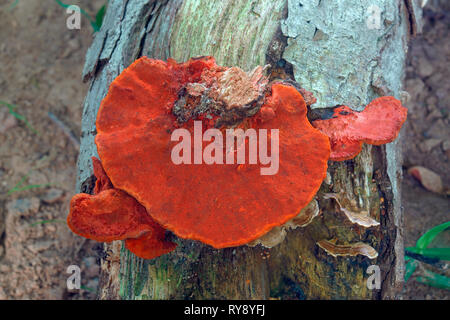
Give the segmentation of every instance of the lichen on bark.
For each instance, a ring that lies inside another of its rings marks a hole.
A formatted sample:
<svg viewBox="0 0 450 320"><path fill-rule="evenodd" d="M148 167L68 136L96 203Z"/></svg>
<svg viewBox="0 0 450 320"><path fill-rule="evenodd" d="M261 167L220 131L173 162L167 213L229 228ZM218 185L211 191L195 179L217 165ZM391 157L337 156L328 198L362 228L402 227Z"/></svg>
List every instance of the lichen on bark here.
<svg viewBox="0 0 450 320"><path fill-rule="evenodd" d="M370 101L377 96L373 86L379 86L383 83L388 82L387 86L398 98L405 57L404 46L404 37L407 31L399 7L400 2L381 0L370 1L370 7L367 2L358 0L330 1L315 0L311 1L297 0L288 0L288 17L281 24L283 34L288 38L287 46L282 57L293 65L295 78L303 87L315 93L318 101L313 107L318 108L330 107L337 105L347 105L359 111Z"/></svg>

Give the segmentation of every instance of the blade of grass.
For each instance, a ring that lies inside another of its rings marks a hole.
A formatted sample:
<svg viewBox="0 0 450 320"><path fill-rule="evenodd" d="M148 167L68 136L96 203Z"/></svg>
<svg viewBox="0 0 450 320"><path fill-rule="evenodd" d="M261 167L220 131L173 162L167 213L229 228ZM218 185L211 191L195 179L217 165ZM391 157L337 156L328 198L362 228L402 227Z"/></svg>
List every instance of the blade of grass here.
<svg viewBox="0 0 450 320"><path fill-rule="evenodd" d="M14 189L11 193L9 192L8 191L8 195L14 193L14 192L18 192L27 190L37 188L42 188L51 186L51 184L38 184L34 185L27 185L23 187L18 188L14 188Z"/></svg>
<svg viewBox="0 0 450 320"><path fill-rule="evenodd" d="M24 116L14 111L14 110L17 106L10 104L4 101L0 101L0 105L2 105L8 108L10 114L12 115L19 120L25 123L25 124L33 133L38 134L38 131L35 129L34 128Z"/></svg>
<svg viewBox="0 0 450 320"><path fill-rule="evenodd" d="M16 108L16 106L12 104L8 103L4 101L0 101L0 105L1 104L7 107L8 107L9 110L14 110L12 109Z"/></svg>
<svg viewBox="0 0 450 320"><path fill-rule="evenodd" d="M28 178L31 173L31 171L28 173L23 177L22 178L15 186L8 191L7 195L9 195L17 191L17 189L19 189Z"/></svg>
<svg viewBox="0 0 450 320"><path fill-rule="evenodd" d="M61 219L53 219L49 220L44 220L40 221L30 224L30 226L34 227L34 226L43 224L52 223L65 223L65 221Z"/></svg>
<svg viewBox="0 0 450 320"><path fill-rule="evenodd" d="M439 258L423 256L424 255L414 253L409 251L405 250L405 256L407 256L422 263L433 266L437 268L443 268L445 267L445 263L440 260Z"/></svg>
<svg viewBox="0 0 450 320"><path fill-rule="evenodd" d="M95 290L93 288L87 287L83 285L81 285L80 288L84 290L86 290L90 292L95 293Z"/></svg>
<svg viewBox="0 0 450 320"><path fill-rule="evenodd" d="M106 11L106 4L102 6L97 13L96 16L95 22L98 29L100 29L102 25L104 16Z"/></svg>
<svg viewBox="0 0 450 320"><path fill-rule="evenodd" d="M14 9L18 3L19 1L20 0L15 0L11 5L9 8L10 11Z"/></svg>
<svg viewBox="0 0 450 320"><path fill-rule="evenodd" d="M422 256L430 258L436 258L436 259L449 261L450 259L450 248L428 248L422 249L415 247L408 247L404 250L406 250L406 254L411 253L422 255Z"/></svg>
<svg viewBox="0 0 450 320"><path fill-rule="evenodd" d="M408 280L414 272L418 266L419 263L415 260L408 258L407 258L408 260L404 259L407 261L405 265L405 279L404 277L405 282L408 281Z"/></svg>
<svg viewBox="0 0 450 320"><path fill-rule="evenodd" d="M429 272L428 270L426 275L417 277L416 280L421 283L429 285L438 288L450 290L450 278L430 271Z"/></svg>
<svg viewBox="0 0 450 320"><path fill-rule="evenodd" d="M450 221L445 223L444 223L434 227L430 229L417 240L416 244L416 248L423 249L427 248L428 246L438 234L447 229L450 228Z"/></svg>
<svg viewBox="0 0 450 320"><path fill-rule="evenodd" d="M450 248L427 248L436 237L442 232L450 228L450 222L446 222L430 229L419 238L416 243L416 247L409 247L405 248L405 282L409 279L419 265L419 261L430 264L439 265L443 268L444 265L439 261L443 260L445 261L450 260ZM419 282L432 286L446 289L450 289L450 278L427 270L425 275L415 278Z"/></svg>
<svg viewBox="0 0 450 320"><path fill-rule="evenodd" d="M38 134L38 131L32 127L32 126L25 117L19 114L14 111L10 111L10 115L11 114L18 119L24 122L25 124L33 133Z"/></svg>
<svg viewBox="0 0 450 320"><path fill-rule="evenodd" d="M81 15L82 13L89 21L94 30L94 32L97 32L99 29L96 24L96 21L92 19L90 15L84 10L80 8ZM56 3L60 6L67 9L67 7L68 9L71 5L63 3L63 2L59 0L55 0Z"/></svg>
<svg viewBox="0 0 450 320"><path fill-rule="evenodd" d="M32 184L24 186L22 186L26 181L29 177L31 173L34 170L30 170L16 185L7 192L7 195L10 195L16 192L18 192L35 188L48 187L52 185L50 184Z"/></svg>
<svg viewBox="0 0 450 320"><path fill-rule="evenodd" d="M33 188L42 187L47 187L53 185L51 184L37 185L33 185L23 186L23 185L27 180L33 171L40 167L41 166L43 161L44 161L49 158L46 154L45 156L38 160L36 165L29 170L27 174L25 174L17 184L7 192L7 195L9 195L15 192L16 192Z"/></svg>
<svg viewBox="0 0 450 320"><path fill-rule="evenodd" d="M67 9L68 8L72 6L73 5L66 4L59 0L55 0L56 3L62 7ZM80 12L91 21L93 21L89 14L84 10L80 8Z"/></svg>

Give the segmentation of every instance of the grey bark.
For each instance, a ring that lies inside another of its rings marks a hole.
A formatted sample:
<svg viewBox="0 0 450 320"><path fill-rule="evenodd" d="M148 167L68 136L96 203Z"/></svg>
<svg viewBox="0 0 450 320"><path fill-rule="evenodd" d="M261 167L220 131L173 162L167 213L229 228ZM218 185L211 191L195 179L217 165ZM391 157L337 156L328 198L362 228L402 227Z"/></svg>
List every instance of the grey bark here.
<svg viewBox="0 0 450 320"><path fill-rule="evenodd" d="M218 64L229 66L236 65L248 71L257 65L271 64L271 72L293 78L318 98L315 109L345 104L358 110L378 95L400 95L408 38L420 30L420 8L415 1L359 0L220 1L194 0L153 1L111 0L103 24L87 54L83 78L91 84L84 104L80 153L78 167L77 192L91 192L93 182L91 156L97 156L94 140L97 110L113 79L136 58L143 55L164 60L171 57L181 62L192 56L209 55L216 57ZM102 262L102 274L99 295L101 299L232 298L338 298L395 298L402 284L403 266L402 218L400 193L401 161L398 142L381 147L366 147L355 160L329 164L330 183L324 183L317 196L323 214L306 228L290 231L282 244L271 249L243 247L216 250L195 241L177 239L179 246L174 253L149 261L141 260L125 250L120 241L105 245L106 257ZM335 216L328 202L321 200L321 194L343 190L381 222L380 228L355 232L352 226L342 225L342 220ZM316 241L337 237L350 242L363 240L380 252L376 262L364 257L350 258L332 258L319 249ZM368 276L365 271L371 263L379 265L382 272L382 289L369 291L365 283ZM376 5L380 10L380 27L373 29L367 27L368 5Z"/></svg>

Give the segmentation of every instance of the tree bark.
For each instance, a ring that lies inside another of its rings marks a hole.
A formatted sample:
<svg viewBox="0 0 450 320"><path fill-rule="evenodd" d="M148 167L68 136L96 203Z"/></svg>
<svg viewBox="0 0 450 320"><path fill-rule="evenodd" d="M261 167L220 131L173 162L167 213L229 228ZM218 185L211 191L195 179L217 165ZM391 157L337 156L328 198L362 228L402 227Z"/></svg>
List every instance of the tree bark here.
<svg viewBox="0 0 450 320"><path fill-rule="evenodd" d="M408 36L417 31L418 9L411 10L413 1L374 0L370 2L359 0L334 1L330 0L240 0L220 1L198 0L126 0L111 0L103 24L87 54L83 77L91 83L84 107L78 172L77 191L91 193L93 182L91 156L98 156L94 142L96 114L112 80L125 68L142 55L165 60L170 57L182 62L194 56L214 55L219 65L240 67L248 71L259 65L271 64L269 72L274 79L279 76L293 78L318 98L315 109L345 104L360 110L371 100L380 95L400 96ZM244 246L217 250L196 241L176 239L179 246L173 253L151 260L142 260L126 250L121 242L106 243L99 292L99 299L266 299L270 298L293 299L352 299L395 298L403 280L403 261L402 218L400 193L401 163L397 142L381 147L365 146L362 153L353 160L342 162L329 162L329 178L325 181L316 197L322 213L308 226L289 231L284 242L270 249ZM341 192L381 223L379 227L357 228L334 210L331 201L323 199L324 192ZM332 257L316 245L319 240L334 238L347 243L362 241L369 244L380 253L376 261L365 257ZM370 290L366 284L369 275L365 271L372 263L381 267L381 290ZM379 9L380 27L369 27L367 20L371 14L367 7L372 4Z"/></svg>

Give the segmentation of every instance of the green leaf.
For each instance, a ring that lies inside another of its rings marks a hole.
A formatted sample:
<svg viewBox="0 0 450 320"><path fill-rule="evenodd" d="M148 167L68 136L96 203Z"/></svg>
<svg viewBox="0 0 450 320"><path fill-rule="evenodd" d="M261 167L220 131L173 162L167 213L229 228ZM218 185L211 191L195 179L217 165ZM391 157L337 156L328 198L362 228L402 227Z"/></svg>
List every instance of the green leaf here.
<svg viewBox="0 0 450 320"><path fill-rule="evenodd" d="M419 260L428 263L432 262L437 263L441 260L450 260L450 248L427 248L437 236L442 232L450 228L450 222L446 222L430 229L417 240L416 247L409 247L405 248L405 282L409 279L416 269L419 264ZM415 278L419 282L432 286L446 289L450 289L450 278L430 271L426 271L425 275Z"/></svg>
<svg viewBox="0 0 450 320"><path fill-rule="evenodd" d="M86 11L80 8L80 12L90 21L91 25L94 23L95 25L95 22ZM64 8L69 8L71 5L63 3L63 2L59 0L55 0L55 2L59 5Z"/></svg>
<svg viewBox="0 0 450 320"><path fill-rule="evenodd" d="M450 278L430 271L427 271L426 275L422 277L422 276L417 277L416 279L418 282L426 284L438 288L450 290Z"/></svg>
<svg viewBox="0 0 450 320"><path fill-rule="evenodd" d="M98 29L100 29L102 25L105 13L106 13L106 4L102 6L97 13L96 16L95 22Z"/></svg>
<svg viewBox="0 0 450 320"><path fill-rule="evenodd" d="M405 265L405 282L408 281L408 280L414 272L418 266L419 263L415 260L410 259L408 258L407 262Z"/></svg>
<svg viewBox="0 0 450 320"><path fill-rule="evenodd" d="M56 0L54 1L58 3L57 4L64 8L67 8L71 6L71 5L66 4L58 0Z"/></svg>
<svg viewBox="0 0 450 320"><path fill-rule="evenodd" d="M408 251L417 254L430 258L436 258L440 260L446 260L446 261L450 260L450 248L427 248L423 249L415 247L408 247L404 250L406 250L406 254L408 254Z"/></svg>
<svg viewBox="0 0 450 320"><path fill-rule="evenodd" d="M429 230L418 239L416 243L416 247L420 249L424 249L428 247L428 246L438 234L447 229L450 228L450 221L445 223L444 223L434 227L433 228Z"/></svg>
<svg viewBox="0 0 450 320"><path fill-rule="evenodd" d="M80 289L85 290L90 292L95 293L95 290L92 288L82 285L81 284Z"/></svg>
<svg viewBox="0 0 450 320"><path fill-rule="evenodd" d="M95 32L99 31L102 24L103 20L106 10L106 4L105 3L99 10L96 15L95 20L91 18L91 16L84 10L80 8L80 12L88 19L91 25ZM64 8L67 8L71 6L67 4L66 4L59 0L55 0L55 2L59 5Z"/></svg>
<svg viewBox="0 0 450 320"><path fill-rule="evenodd" d="M97 25L95 21L90 21L90 23L94 31L94 32L98 32L99 31L99 27Z"/></svg>

